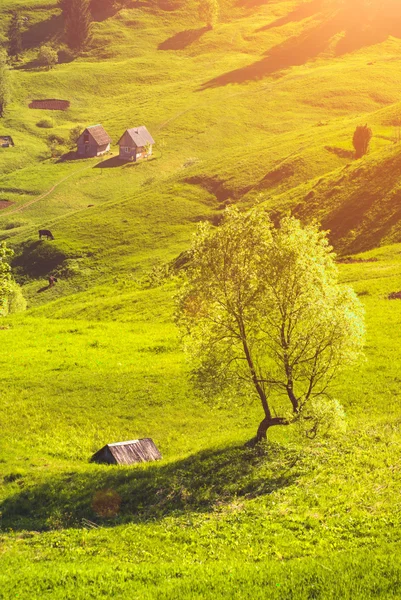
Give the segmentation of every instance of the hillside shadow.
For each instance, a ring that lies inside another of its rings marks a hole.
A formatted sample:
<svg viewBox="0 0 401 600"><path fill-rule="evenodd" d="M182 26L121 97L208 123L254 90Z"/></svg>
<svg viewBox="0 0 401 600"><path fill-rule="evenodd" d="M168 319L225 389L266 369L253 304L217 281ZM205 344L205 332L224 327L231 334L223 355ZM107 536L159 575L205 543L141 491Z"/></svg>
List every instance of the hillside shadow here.
<svg viewBox="0 0 401 600"><path fill-rule="evenodd" d="M249 65L232 71L219 76L207 82L201 86L200 90L219 87L231 84L241 84L250 81L259 80L283 70L296 66L302 66L310 60L315 59L319 54L325 50L330 40L338 30L339 22L339 15L327 21L323 21L314 27L310 28L297 37L292 37L283 43L276 46L269 50L266 56L260 60Z"/></svg>
<svg viewBox="0 0 401 600"><path fill-rule="evenodd" d="M42 530L51 528L55 515L62 516L62 526L79 526L84 518L100 524L113 525L123 522L162 519L166 516L190 511L199 512L213 512L220 505L239 498L249 499L269 494L293 484L299 476L298 465L301 457L292 450L276 445L271 444L257 448L233 447L221 450L205 451L170 464L153 463L144 467L120 467L91 465L86 472L71 472L52 477L40 485L24 488L0 504L3 518L3 526L17 529L33 529Z"/></svg>
<svg viewBox="0 0 401 600"><path fill-rule="evenodd" d="M63 19L61 14L54 14L49 18L32 25L22 32L22 44L24 49L29 49L34 47L38 47L55 38L61 36L63 29Z"/></svg>
<svg viewBox="0 0 401 600"><path fill-rule="evenodd" d="M118 156L114 156L101 162L96 164L94 167L96 169L106 169L120 167L124 164L124 161L119 159Z"/></svg>
<svg viewBox="0 0 401 600"><path fill-rule="evenodd" d="M15 256L11 262L17 276L28 276L32 278L42 277L46 276L62 265L63 261L68 258L67 254L56 245L54 241L35 240L37 241L28 240L22 244L17 248Z"/></svg>
<svg viewBox="0 0 401 600"><path fill-rule="evenodd" d="M182 31L174 35L163 42L159 43L158 50L181 50L186 48L192 44L200 39L209 29L207 26L202 28Z"/></svg>
<svg viewBox="0 0 401 600"><path fill-rule="evenodd" d="M255 30L256 33L284 26L290 23L297 22L301 21L314 15L319 12L323 5L323 0L314 0L302 4L292 11L286 15L280 18L273 22L259 28Z"/></svg>
<svg viewBox="0 0 401 600"><path fill-rule="evenodd" d="M83 158L84 157L77 155L79 154L75 151L72 150L62 155L56 162L56 164L66 162L78 160Z"/></svg>
<svg viewBox="0 0 401 600"><path fill-rule="evenodd" d="M338 57L383 42L390 36L401 37L401 5L393 6L382 12L376 3L372 5L354 4L333 10L319 11L322 4L316 1L307 4L272 24L262 27L258 31L280 26L303 18L317 16L312 25L308 25L300 35L291 37L284 42L266 51L263 58L247 66L220 75L206 82L201 86L200 91L232 84L242 84L246 82L259 80L289 68L303 65L319 57L323 52L328 51ZM338 37L342 38L336 42L334 48L329 45Z"/></svg>
<svg viewBox="0 0 401 600"><path fill-rule="evenodd" d="M355 155L355 151L349 150L343 148L332 146L325 146L325 150L335 155L340 158L350 160L354 159Z"/></svg>

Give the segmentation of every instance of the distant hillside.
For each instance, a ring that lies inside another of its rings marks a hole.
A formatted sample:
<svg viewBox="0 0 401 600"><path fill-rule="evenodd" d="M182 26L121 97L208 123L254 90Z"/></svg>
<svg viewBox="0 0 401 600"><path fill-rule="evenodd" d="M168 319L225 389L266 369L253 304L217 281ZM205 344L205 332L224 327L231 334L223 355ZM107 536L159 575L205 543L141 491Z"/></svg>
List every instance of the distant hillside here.
<svg viewBox="0 0 401 600"><path fill-rule="evenodd" d="M401 241L401 147L398 145L393 148L364 158L337 170L328 176L295 189L280 197L280 205L294 207L293 212L304 220L316 219L322 223L323 228L331 230L331 238L337 250L341 252L356 253L382 245Z"/></svg>

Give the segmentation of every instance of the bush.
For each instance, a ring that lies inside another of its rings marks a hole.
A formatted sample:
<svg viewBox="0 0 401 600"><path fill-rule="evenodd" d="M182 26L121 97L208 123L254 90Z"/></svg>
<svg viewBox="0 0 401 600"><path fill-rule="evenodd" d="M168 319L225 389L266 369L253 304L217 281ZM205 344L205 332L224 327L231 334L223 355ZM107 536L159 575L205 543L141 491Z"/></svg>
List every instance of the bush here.
<svg viewBox="0 0 401 600"><path fill-rule="evenodd" d="M38 55L38 62L49 70L53 68L58 62L58 55L57 51L52 48L52 46L44 45L39 48Z"/></svg>
<svg viewBox="0 0 401 600"><path fill-rule="evenodd" d="M48 129L53 128L53 122L48 119L41 119L36 125L37 127L42 128Z"/></svg>
<svg viewBox="0 0 401 600"><path fill-rule="evenodd" d="M11 230L22 226L26 224L26 222L22 221L14 221L12 222L6 223L4 227L4 230Z"/></svg>
<svg viewBox="0 0 401 600"><path fill-rule="evenodd" d="M69 137L69 141L71 146L75 146L82 132L82 127L80 126L76 126L70 130Z"/></svg>
<svg viewBox="0 0 401 600"><path fill-rule="evenodd" d="M372 131L367 124L364 126L358 126L354 133L353 139L353 143L355 150L355 158L360 158L368 153L369 146L370 142L373 135Z"/></svg>
<svg viewBox="0 0 401 600"><path fill-rule="evenodd" d="M58 51L58 63L60 64L64 64L69 63L74 61L76 57L76 53L70 49L68 48L63 48Z"/></svg>
<svg viewBox="0 0 401 600"><path fill-rule="evenodd" d="M207 26L212 30L218 20L219 14L219 5L217 0L200 0L198 8L198 15L200 20L205 22Z"/></svg>
<svg viewBox="0 0 401 600"><path fill-rule="evenodd" d="M10 314L22 312L26 310L27 304L22 292L20 286L13 282L11 291L6 300L5 314Z"/></svg>

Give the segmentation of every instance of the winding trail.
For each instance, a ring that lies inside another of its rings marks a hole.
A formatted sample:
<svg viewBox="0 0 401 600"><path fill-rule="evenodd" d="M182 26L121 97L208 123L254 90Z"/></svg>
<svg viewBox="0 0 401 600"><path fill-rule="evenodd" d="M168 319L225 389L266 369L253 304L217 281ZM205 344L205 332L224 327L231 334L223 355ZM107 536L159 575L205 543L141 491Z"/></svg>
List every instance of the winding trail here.
<svg viewBox="0 0 401 600"><path fill-rule="evenodd" d="M82 169L77 170L55 183L50 189L39 196L12 210L7 212L7 215L14 214L22 211L43 199L48 196L64 182L78 174L90 169L95 165L92 164ZM103 158L102 160L95 164L100 164L100 162L103 162Z"/></svg>

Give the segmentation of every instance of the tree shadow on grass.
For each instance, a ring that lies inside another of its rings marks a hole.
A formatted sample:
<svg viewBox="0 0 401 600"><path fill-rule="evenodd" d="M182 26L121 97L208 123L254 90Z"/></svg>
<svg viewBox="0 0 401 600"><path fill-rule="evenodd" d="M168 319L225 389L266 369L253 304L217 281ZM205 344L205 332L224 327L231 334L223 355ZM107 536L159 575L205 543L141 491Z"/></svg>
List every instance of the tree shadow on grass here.
<svg viewBox="0 0 401 600"><path fill-rule="evenodd" d="M47 42L61 36L63 29L63 19L61 14L54 14L46 20L35 23L22 33L22 44L24 49L28 49L41 46Z"/></svg>
<svg viewBox="0 0 401 600"><path fill-rule="evenodd" d="M184 49L200 39L204 33L206 33L209 29L207 26L202 28L182 31L169 38L163 42L158 45L158 50L180 50Z"/></svg>
<svg viewBox="0 0 401 600"><path fill-rule="evenodd" d="M98 524L115 525L125 522L141 522L151 519L161 519L172 514L178 515L187 512L212 512L218 507L239 498L253 498L270 494L294 483L300 474L300 456L292 450L276 445L270 444L252 449L243 447L231 447L220 450L204 451L173 463L154 463L144 466L120 467L91 465L85 472L71 472L51 477L40 485L22 488L20 492L4 500L0 506L4 528L42 530L51 529L55 520L64 527L81 525L84 518Z"/></svg>
<svg viewBox="0 0 401 600"><path fill-rule="evenodd" d="M266 51L263 58L247 66L222 74L202 85L200 91L232 84L240 84L250 81L257 81L292 67L301 66L312 60L317 59L321 54L329 49L330 45L337 36L342 36L331 51L338 57L383 42L390 36L401 37L401 4L381 12L376 4L363 6L353 5L317 13L312 25L308 24L300 35L291 37L284 42ZM319 5L312 2L296 10L295 14L312 16ZM281 20L281 24L297 19L291 14ZM274 26L279 26L277 22L259 30L268 29Z"/></svg>
<svg viewBox="0 0 401 600"><path fill-rule="evenodd" d="M99 169L101 169L106 168L104 169L120 167L124 165L124 161L120 160L118 156L114 156L101 162L95 165L94 168Z"/></svg>
<svg viewBox="0 0 401 600"><path fill-rule="evenodd" d="M299 6L295 8L295 10L280 18L273 22L259 28L255 31L258 32L267 31L271 29L279 27L284 26L290 23L298 22L315 15L322 8L323 4L323 0L312 0L312 1L304 3Z"/></svg>

